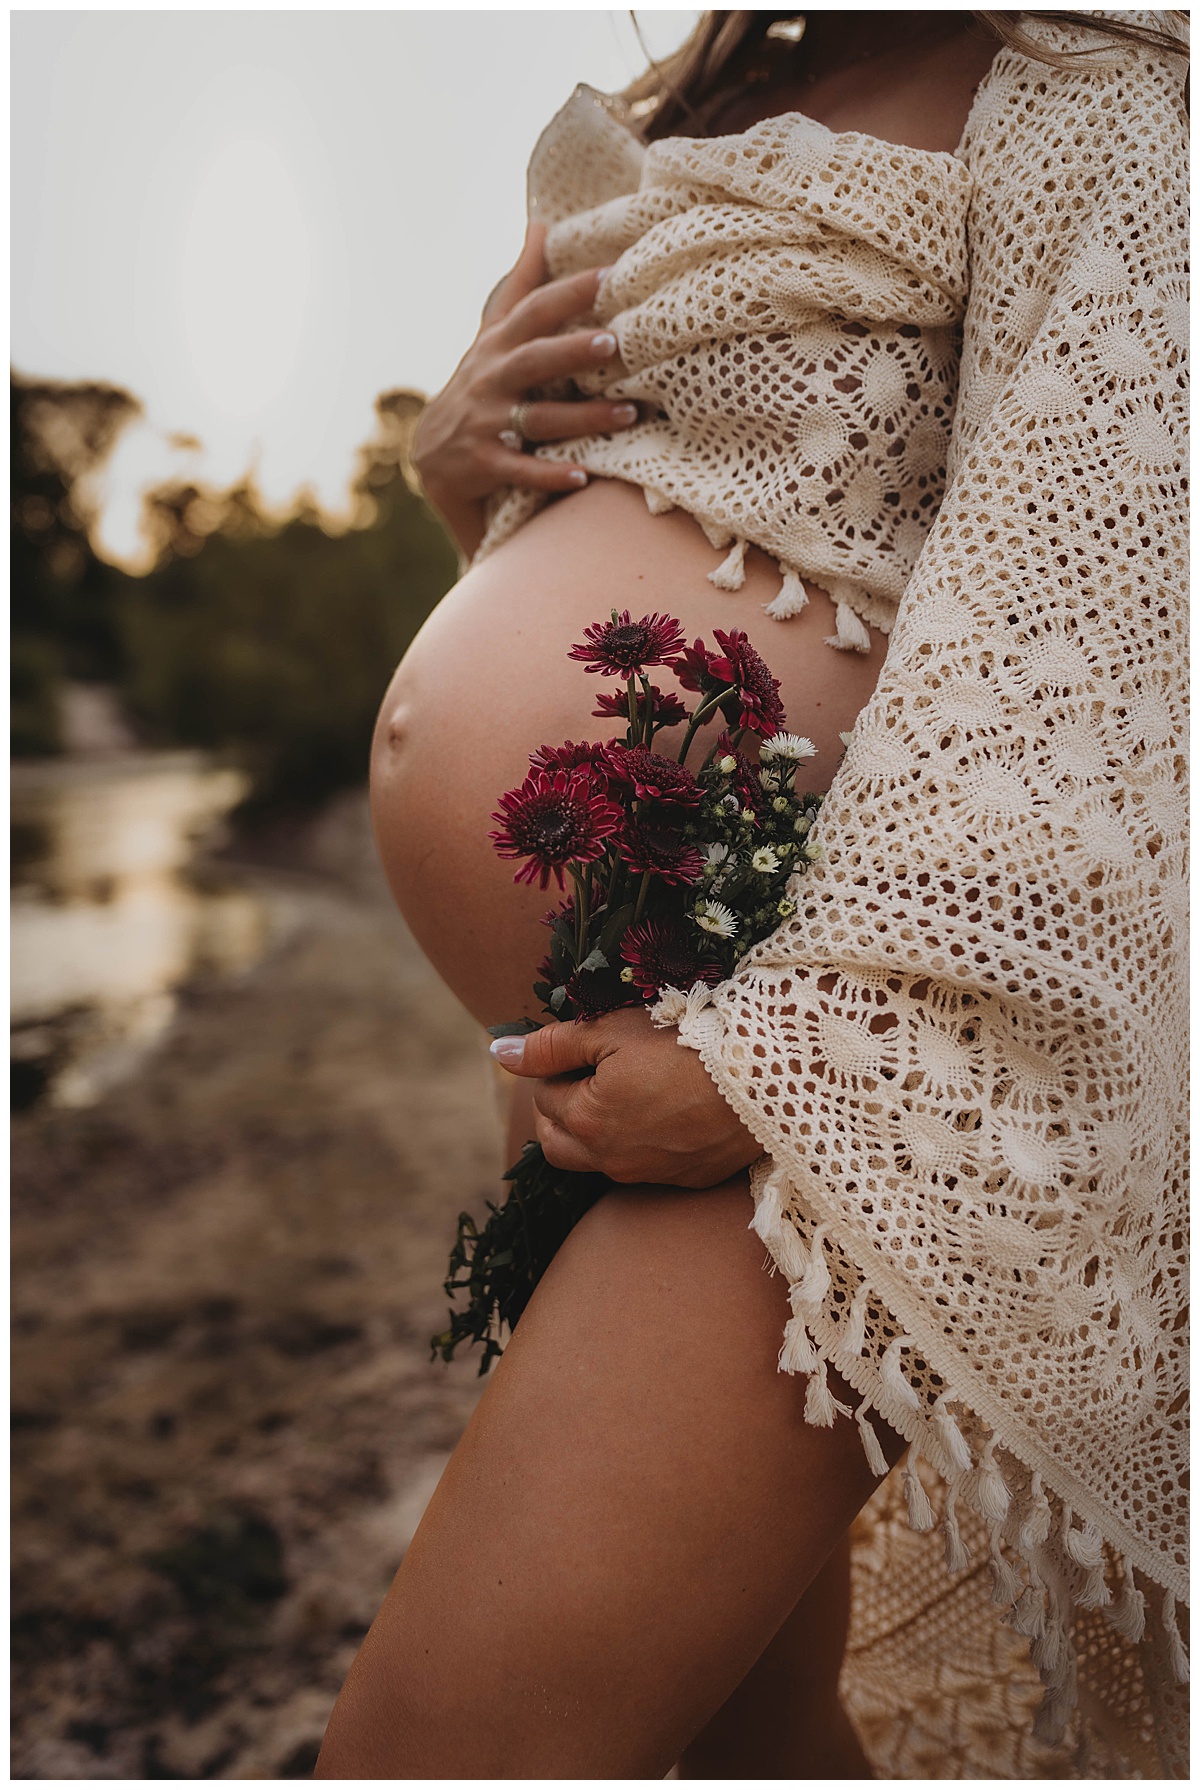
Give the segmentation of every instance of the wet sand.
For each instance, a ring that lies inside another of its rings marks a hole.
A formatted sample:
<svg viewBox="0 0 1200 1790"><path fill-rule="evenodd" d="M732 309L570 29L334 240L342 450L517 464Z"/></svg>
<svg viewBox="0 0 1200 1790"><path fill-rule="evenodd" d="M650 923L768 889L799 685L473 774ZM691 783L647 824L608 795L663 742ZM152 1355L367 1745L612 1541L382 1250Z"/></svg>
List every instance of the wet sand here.
<svg viewBox="0 0 1200 1790"><path fill-rule="evenodd" d="M241 877L266 900L275 943L250 973L186 989L168 1037L137 1075L83 1110L40 1106L14 1120L14 1732L13 1775L33 1779L306 1777L337 1690L481 1388L474 1359L431 1365L427 1337L446 1320L441 1281L458 1211L494 1192L500 1145L492 1079L476 1028L436 979L395 914L374 862L363 796L354 793L303 826L282 827L233 853Z"/></svg>

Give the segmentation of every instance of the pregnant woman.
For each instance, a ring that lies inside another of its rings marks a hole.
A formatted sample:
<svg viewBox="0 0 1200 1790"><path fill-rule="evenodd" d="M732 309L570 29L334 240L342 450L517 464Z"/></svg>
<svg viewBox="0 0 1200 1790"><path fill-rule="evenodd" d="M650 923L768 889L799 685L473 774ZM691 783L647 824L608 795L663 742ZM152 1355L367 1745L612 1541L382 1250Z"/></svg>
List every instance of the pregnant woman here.
<svg viewBox="0 0 1200 1790"><path fill-rule="evenodd" d="M1181 1643L1180 1066L1185 61L1178 14L707 14L683 52L617 103L580 89L543 135L529 172L534 221L520 262L489 303L478 340L421 424L417 463L471 566L413 643L382 705L372 770L377 839L395 897L432 962L482 1025L530 1012L544 903L489 848L490 811L542 741L608 737L567 648L611 609L675 614L690 636L743 627L780 680L790 724L816 741L812 786L831 790L798 913L675 1031L639 1012L547 1029L502 1059L517 1078L511 1146L536 1133L552 1161L620 1182L575 1229L533 1297L442 1480L334 1711L317 1775L334 1777L723 1777L1179 1775Z"/></svg>

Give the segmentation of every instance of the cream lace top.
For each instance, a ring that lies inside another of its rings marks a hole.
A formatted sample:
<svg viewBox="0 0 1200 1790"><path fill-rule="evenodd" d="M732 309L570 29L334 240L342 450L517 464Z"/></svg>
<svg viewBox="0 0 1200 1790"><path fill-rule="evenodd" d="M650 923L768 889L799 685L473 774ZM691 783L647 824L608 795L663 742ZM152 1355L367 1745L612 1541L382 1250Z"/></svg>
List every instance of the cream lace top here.
<svg viewBox="0 0 1200 1790"><path fill-rule="evenodd" d="M716 542L757 542L786 568L778 615L800 602L791 574L828 584L840 598L839 644L856 646L862 622L895 623L879 685L860 718L815 832L825 855L793 888L798 911L720 987L666 996L661 1007L767 1152L754 1171L755 1227L792 1296L780 1367L802 1377L808 1422L846 1421L827 1381L831 1364L854 1389L853 1417L879 1474L878 1418L912 1444L854 1531L852 1623L843 1690L878 1776L997 1778L1186 1776L1186 1663L1175 1608L1187 1595L1186 1131L1187 148L1183 60L1025 17L1050 48L1103 51L1063 71L1003 48L992 63L955 156L923 156L785 115L736 137L639 146L586 89L554 120L533 158L531 197L549 219L553 271L613 259L598 309L622 346L615 390L652 408L639 429L561 450L695 514ZM495 505L487 552L535 506L510 494ZM739 545L716 581L737 582Z"/></svg>
<svg viewBox="0 0 1200 1790"><path fill-rule="evenodd" d="M600 94L581 85L541 135L528 169L529 210L548 224L546 262L555 277L611 262L593 316L616 334L620 361L575 382L583 391L639 401L643 419L629 430L540 446L536 452L640 485L653 511L682 506L730 556L710 576L719 588L739 588L747 542L777 558L783 582L767 613L782 621L805 606L805 578L827 590L838 604L836 646L865 651L871 645L864 623L888 631L943 494L967 282L967 216L973 181L959 156L895 146L855 132L837 133L797 113L775 116L738 135L705 139L669 138L643 147ZM547 499L511 489L493 498L478 563Z"/></svg>
<svg viewBox="0 0 1200 1790"><path fill-rule="evenodd" d="M885 1472L873 1425L881 1417L913 1445L858 1533L846 1693L880 1777L1186 1776L1186 1676L1175 1603L1187 1597L1187 383L1188 147L1183 58L1097 39L1105 54L1061 71L1002 48L978 97L962 147L970 285L946 493L907 586L878 686L860 717L814 833L824 855L792 889L798 911L721 986L668 997L663 1010L767 1151L754 1173L755 1227L792 1294L780 1365L803 1377L808 1421L841 1422L826 1367L846 1378L867 1456ZM1069 26L1025 20L1053 48L1093 41Z"/></svg>

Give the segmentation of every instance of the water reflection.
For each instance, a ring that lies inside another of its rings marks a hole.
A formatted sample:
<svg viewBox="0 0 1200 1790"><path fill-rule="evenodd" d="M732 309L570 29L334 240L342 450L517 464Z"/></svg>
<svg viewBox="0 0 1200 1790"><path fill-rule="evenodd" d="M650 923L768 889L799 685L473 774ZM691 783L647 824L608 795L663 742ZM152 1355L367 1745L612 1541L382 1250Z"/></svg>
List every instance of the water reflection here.
<svg viewBox="0 0 1200 1790"><path fill-rule="evenodd" d="M11 1008L14 1105L26 1106L45 1093L56 1105L85 1106L133 1070L169 1027L179 987L202 974L237 972L253 963L265 947L267 914L257 897L196 859L201 846L211 843L222 819L246 793L246 779L236 770L215 767L201 753L130 753L101 760L63 759L15 766L12 783L12 859Z"/></svg>

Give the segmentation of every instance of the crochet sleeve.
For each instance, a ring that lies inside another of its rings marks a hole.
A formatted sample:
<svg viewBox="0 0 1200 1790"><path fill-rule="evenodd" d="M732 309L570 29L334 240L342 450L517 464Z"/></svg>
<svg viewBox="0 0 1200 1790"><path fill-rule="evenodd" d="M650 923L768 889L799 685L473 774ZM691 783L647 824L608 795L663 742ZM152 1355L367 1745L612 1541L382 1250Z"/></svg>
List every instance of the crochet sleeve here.
<svg viewBox="0 0 1200 1790"><path fill-rule="evenodd" d="M961 1470L977 1511L1056 1500L1070 1571L1093 1553L1092 1601L1109 1601L1097 1564L1101 1540L1170 1595L1184 1595L1183 1176L1186 1111L1185 819L1187 157L1183 59L1139 50L1063 72L1015 54L972 130L971 291L946 494L905 595L880 683L858 722L818 824L823 858L792 886L799 909L679 1031L769 1155L756 1176L757 1228L792 1285L794 1311L780 1364L816 1375L830 1361L955 1482ZM1006 1452L975 1463L945 1422L949 1399ZM827 1391L810 1384L809 1421L833 1421Z"/></svg>

